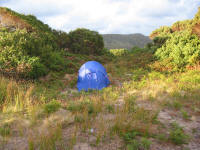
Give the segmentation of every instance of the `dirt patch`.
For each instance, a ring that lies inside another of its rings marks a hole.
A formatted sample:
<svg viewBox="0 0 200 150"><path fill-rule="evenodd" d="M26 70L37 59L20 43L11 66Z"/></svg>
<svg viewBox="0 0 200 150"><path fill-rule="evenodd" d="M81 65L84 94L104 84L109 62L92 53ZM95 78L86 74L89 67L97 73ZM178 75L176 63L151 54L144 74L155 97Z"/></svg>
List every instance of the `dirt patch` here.
<svg viewBox="0 0 200 150"><path fill-rule="evenodd" d="M12 137L2 143L0 146L0 149L3 150L27 150L28 148L28 139L25 137Z"/></svg>
<svg viewBox="0 0 200 150"><path fill-rule="evenodd" d="M183 145L185 149L196 150L200 150L200 117L194 116L192 116L190 120L185 120L179 117L181 116L177 115L177 112L168 110L164 110L160 112L158 116L158 120L161 122L169 129L170 127L169 125L173 122L175 122L179 124L184 129L185 133L189 135L190 136L190 140L188 144L185 144ZM174 145L170 149L178 150L181 148ZM161 148L164 150L168 150L166 146L165 148ZM161 146L160 143L159 145Z"/></svg>

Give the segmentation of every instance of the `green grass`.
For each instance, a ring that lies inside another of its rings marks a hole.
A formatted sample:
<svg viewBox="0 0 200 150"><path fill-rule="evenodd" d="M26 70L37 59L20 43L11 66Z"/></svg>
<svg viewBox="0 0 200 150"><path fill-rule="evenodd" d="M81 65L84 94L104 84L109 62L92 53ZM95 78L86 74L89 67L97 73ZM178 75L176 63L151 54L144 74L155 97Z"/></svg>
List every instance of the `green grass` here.
<svg viewBox="0 0 200 150"><path fill-rule="evenodd" d="M170 132L169 139L175 144L179 145L183 144L187 144L189 140L189 136L188 135L184 133L183 128L179 126L175 121L173 124L172 122L172 128Z"/></svg>
<svg viewBox="0 0 200 150"><path fill-rule="evenodd" d="M44 112L48 114L55 112L60 108L61 108L61 104L57 101L54 100L44 105Z"/></svg>
<svg viewBox="0 0 200 150"><path fill-rule="evenodd" d="M0 127L0 135L4 137L10 135L11 134L11 130L10 130L9 126L2 126L4 127Z"/></svg>

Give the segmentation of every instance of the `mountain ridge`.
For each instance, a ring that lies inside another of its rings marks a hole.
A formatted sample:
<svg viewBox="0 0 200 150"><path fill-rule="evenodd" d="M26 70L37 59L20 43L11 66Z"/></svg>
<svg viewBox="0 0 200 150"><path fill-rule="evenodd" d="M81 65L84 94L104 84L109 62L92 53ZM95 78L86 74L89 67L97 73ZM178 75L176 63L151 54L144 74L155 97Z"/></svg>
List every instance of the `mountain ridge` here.
<svg viewBox="0 0 200 150"><path fill-rule="evenodd" d="M137 46L141 48L143 48L147 43L151 42L151 39L147 36L144 35L140 33L134 33L132 34L102 34L102 35L104 39L104 43L106 48L110 49L121 48L130 49L135 46Z"/></svg>

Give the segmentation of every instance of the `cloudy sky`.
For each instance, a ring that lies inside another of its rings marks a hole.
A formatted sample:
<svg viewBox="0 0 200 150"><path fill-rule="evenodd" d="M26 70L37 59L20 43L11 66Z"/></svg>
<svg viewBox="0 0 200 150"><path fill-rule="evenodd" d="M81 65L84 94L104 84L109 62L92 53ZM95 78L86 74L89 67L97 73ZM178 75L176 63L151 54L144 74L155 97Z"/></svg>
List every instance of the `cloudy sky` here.
<svg viewBox="0 0 200 150"><path fill-rule="evenodd" d="M117 33L121 34L140 33L148 35L155 29L163 25L170 25L174 22L178 20L191 19L196 14L197 10L200 5L200 0L0 0L0 6L8 7L12 9L21 13L28 14L32 14L36 16L41 20L53 28L61 30L68 32L77 28L81 28L82 27L97 31L101 33Z"/></svg>

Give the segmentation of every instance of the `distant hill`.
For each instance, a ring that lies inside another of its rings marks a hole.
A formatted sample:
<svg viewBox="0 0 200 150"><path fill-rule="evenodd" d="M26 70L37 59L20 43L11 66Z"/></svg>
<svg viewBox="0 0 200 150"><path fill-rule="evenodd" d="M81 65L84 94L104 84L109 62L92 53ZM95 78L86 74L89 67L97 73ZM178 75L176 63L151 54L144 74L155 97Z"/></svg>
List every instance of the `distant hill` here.
<svg viewBox="0 0 200 150"><path fill-rule="evenodd" d="M137 46L143 48L147 43L151 42L150 38L147 36L145 36L141 34L104 34L102 35L104 39L105 47L109 49L118 48L123 48L130 49L134 46Z"/></svg>

